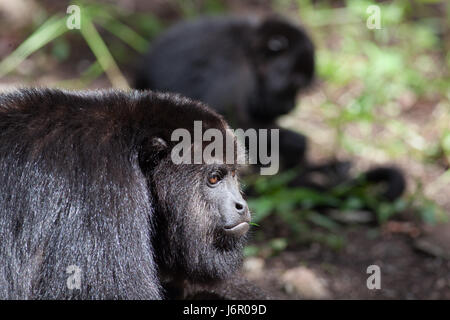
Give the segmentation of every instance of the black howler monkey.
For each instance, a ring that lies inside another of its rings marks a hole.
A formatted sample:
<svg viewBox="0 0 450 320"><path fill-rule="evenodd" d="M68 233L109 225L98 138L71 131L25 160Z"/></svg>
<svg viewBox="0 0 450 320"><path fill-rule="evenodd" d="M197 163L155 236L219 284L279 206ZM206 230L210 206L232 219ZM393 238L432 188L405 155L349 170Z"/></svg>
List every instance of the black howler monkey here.
<svg viewBox="0 0 450 320"><path fill-rule="evenodd" d="M250 219L248 207L240 192L234 163L228 165L220 157L202 164L174 164L170 156L175 144L171 139L172 131L180 128L192 133L194 120L201 120L204 131L211 128L230 134L222 117L201 104L179 96L135 91L64 91L53 89L23 89L0 94L0 299L160 299L166 296L161 282L173 279L204 283L229 278L239 266Z"/></svg>

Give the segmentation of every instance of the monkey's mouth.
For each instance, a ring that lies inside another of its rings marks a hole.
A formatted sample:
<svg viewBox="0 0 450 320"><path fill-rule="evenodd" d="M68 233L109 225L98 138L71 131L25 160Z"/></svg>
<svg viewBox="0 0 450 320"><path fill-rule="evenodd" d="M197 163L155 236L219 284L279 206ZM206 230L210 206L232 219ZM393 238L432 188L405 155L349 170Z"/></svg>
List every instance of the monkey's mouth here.
<svg viewBox="0 0 450 320"><path fill-rule="evenodd" d="M249 223L247 222L241 222L236 225L228 227L228 226L223 228L224 231L226 235L230 235L238 237L243 236L249 229Z"/></svg>

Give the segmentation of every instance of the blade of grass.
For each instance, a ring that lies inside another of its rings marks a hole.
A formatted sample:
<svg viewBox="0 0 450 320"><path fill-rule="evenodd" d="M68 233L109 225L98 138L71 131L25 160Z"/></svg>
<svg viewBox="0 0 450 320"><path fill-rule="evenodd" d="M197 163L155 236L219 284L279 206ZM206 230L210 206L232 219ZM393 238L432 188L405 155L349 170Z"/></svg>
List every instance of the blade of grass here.
<svg viewBox="0 0 450 320"><path fill-rule="evenodd" d="M85 40L93 53L96 57L100 65L105 72L114 88L129 89L130 88L125 78L122 74L106 45L93 24L90 16L86 14L83 14L83 20L80 31Z"/></svg>
<svg viewBox="0 0 450 320"><path fill-rule="evenodd" d="M110 16L108 13L102 13L95 16L95 21L99 24L105 29L120 39L138 52L140 53L144 53L147 51L149 44L147 40L139 35L133 30L131 28Z"/></svg>
<svg viewBox="0 0 450 320"><path fill-rule="evenodd" d="M55 16L50 18L29 37L13 52L0 63L0 78L12 71L29 56L33 53L64 33L68 30L65 24L66 19Z"/></svg>

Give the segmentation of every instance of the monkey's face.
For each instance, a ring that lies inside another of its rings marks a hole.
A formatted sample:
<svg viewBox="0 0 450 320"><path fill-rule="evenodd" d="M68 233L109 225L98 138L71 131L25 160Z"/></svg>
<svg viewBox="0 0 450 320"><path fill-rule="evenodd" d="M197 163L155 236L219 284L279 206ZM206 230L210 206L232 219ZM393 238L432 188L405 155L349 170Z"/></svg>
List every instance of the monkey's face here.
<svg viewBox="0 0 450 320"><path fill-rule="evenodd" d="M241 254L249 227L250 215L246 202L241 195L235 167L221 163L205 164L197 165L193 164L174 165L167 158L155 169L153 179L160 182L155 184L156 190L154 196L159 208L156 208L157 222L156 248L160 249L156 256L161 272L174 276L186 276L192 280L203 281L220 278L224 278L236 270L242 259Z"/></svg>
<svg viewBox="0 0 450 320"><path fill-rule="evenodd" d="M267 19L257 30L256 40L253 46L254 54L256 58L256 72L258 79L259 88L250 104L251 111L258 118L272 120L278 116L289 112L295 107L296 97L299 90L308 86L312 81L314 74L314 47L312 42L303 29L289 24L284 21L273 19Z"/></svg>
<svg viewBox="0 0 450 320"><path fill-rule="evenodd" d="M226 245L228 239L238 238L243 236L249 230L250 214L246 201L242 197L237 179L236 168L221 164L216 164L205 168L206 183L203 184L203 192L211 210L217 212L218 219L216 221L216 231L220 238L223 238ZM223 245L216 241L219 246Z"/></svg>

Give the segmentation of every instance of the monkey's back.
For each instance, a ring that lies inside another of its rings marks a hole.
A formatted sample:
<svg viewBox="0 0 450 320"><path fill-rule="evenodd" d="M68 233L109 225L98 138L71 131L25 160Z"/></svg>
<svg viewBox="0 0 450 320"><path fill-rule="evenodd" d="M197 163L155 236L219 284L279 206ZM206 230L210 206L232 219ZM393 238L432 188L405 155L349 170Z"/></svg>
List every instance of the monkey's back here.
<svg viewBox="0 0 450 320"><path fill-rule="evenodd" d="M0 299L112 299L123 298L148 299L160 297L158 280L150 246L152 204L148 192L146 179L140 171L124 126L118 127L120 113L110 111L123 109L122 115L129 114L138 97L126 93L109 91L82 93L45 89L24 89L0 95ZM80 290L67 287L67 281L71 275L66 272L71 267L80 271L81 284ZM132 260L139 256L139 264Z"/></svg>
<svg viewBox="0 0 450 320"><path fill-rule="evenodd" d="M143 59L135 83L136 88L175 92L206 103L223 115L229 108L233 108L238 104L245 104L247 96L239 96L239 92L251 92L253 88L241 90L242 86L251 86L255 81L253 72L247 58L246 48L249 36L253 29L253 21L247 18L225 17L207 17L192 21L183 22L172 27L153 43L149 52Z"/></svg>

